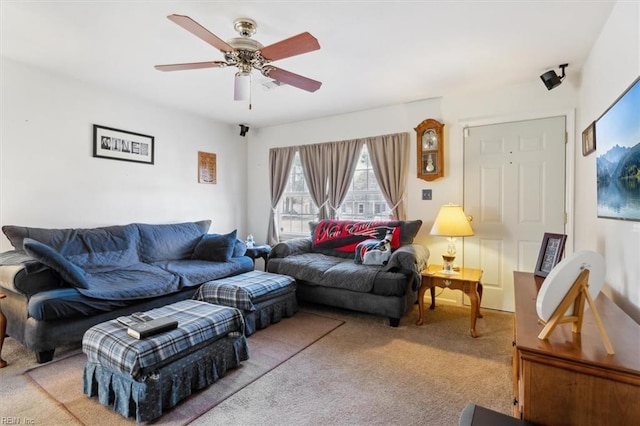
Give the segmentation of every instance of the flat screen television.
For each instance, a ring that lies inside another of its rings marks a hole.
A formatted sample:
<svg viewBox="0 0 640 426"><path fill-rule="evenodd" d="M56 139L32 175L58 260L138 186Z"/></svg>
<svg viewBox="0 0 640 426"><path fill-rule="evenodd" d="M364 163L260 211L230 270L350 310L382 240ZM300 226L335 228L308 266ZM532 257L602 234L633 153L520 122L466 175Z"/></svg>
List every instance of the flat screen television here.
<svg viewBox="0 0 640 426"><path fill-rule="evenodd" d="M597 179L597 217L625 220L640 221L640 77L638 77L600 118L595 122L595 128Z"/></svg>

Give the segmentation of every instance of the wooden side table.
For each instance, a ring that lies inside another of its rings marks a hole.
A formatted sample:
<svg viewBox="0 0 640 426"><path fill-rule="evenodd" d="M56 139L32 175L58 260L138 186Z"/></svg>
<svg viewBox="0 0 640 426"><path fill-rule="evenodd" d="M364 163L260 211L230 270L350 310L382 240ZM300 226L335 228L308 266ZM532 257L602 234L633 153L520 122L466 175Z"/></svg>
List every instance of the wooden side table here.
<svg viewBox="0 0 640 426"><path fill-rule="evenodd" d="M7 363L6 361L2 359L1 354L5 336L6 334L6 318L1 309L0 310L0 368L2 368L6 367ZM0 293L0 299L6 298L6 294Z"/></svg>
<svg viewBox="0 0 640 426"><path fill-rule="evenodd" d="M421 285L418 298L419 310L419 318L416 325L424 325L424 294L428 288L431 293L431 304L430 309L435 309L435 287L446 288L456 290L460 290L469 296L471 303L471 318L470 331L473 338L477 337L476 326L476 318L483 318L480 309L483 288L480 282L483 271L481 269L463 268L456 274L451 274L443 273L441 265L429 265L427 269L421 272Z"/></svg>

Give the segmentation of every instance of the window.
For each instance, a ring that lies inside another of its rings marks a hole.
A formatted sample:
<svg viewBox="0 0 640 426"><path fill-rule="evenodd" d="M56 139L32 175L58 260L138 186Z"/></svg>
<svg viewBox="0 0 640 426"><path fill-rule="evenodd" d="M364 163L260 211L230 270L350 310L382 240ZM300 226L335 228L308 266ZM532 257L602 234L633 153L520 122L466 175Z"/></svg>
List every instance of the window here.
<svg viewBox="0 0 640 426"><path fill-rule="evenodd" d="M381 192L373 171L366 145L364 145L349 190L339 212L340 218L350 220L388 220L391 212ZM309 235L308 222L317 220L318 209L313 202L308 192L299 155L296 153L291 169L287 186L280 203L278 211L278 223L280 227L280 238L284 240L296 237Z"/></svg>
<svg viewBox="0 0 640 426"><path fill-rule="evenodd" d="M298 153L295 154L286 188L279 205L278 214L278 223L280 227L280 238L284 240L290 238L308 234L309 231L308 222L317 220L318 210L310 196L306 183L303 172L300 158Z"/></svg>
<svg viewBox="0 0 640 426"><path fill-rule="evenodd" d="M350 220L385 220L389 219L390 209L386 202L375 177L366 145L364 145L358 161L350 189L342 205L340 213L340 218Z"/></svg>

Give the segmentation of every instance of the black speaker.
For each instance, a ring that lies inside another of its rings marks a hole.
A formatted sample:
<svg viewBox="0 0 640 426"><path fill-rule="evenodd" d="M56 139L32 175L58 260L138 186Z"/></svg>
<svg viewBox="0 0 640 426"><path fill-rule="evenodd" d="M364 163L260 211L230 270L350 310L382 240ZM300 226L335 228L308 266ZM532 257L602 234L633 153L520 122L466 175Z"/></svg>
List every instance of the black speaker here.
<svg viewBox="0 0 640 426"><path fill-rule="evenodd" d="M565 73L565 69L569 64L561 64L559 66L562 72L562 76L558 76L556 72L552 70L543 73L540 77L543 82L548 90L551 90L561 84L566 75Z"/></svg>
<svg viewBox="0 0 640 426"><path fill-rule="evenodd" d="M552 70L547 72L546 72L540 76L541 79L545 85L548 90L551 90L556 87L560 85L562 82L560 78L556 73L556 72Z"/></svg>
<svg viewBox="0 0 640 426"><path fill-rule="evenodd" d="M240 136L245 137L247 133L249 130L249 126L242 124L240 124Z"/></svg>

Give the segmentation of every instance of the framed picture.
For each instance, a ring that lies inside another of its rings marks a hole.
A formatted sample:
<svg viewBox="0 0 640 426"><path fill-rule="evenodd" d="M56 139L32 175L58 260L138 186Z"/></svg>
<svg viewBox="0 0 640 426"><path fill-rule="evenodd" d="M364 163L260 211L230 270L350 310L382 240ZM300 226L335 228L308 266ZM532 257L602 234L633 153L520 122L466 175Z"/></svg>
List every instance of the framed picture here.
<svg viewBox="0 0 640 426"><path fill-rule="evenodd" d="M198 155L198 183L213 184L217 184L217 178L216 174L217 170L217 159L215 153L200 152L199 150Z"/></svg>
<svg viewBox="0 0 640 426"><path fill-rule="evenodd" d="M546 277L549 273L556 265L559 262L563 252L567 236L563 234L544 233L544 235L535 270L534 275L542 277Z"/></svg>
<svg viewBox="0 0 640 426"><path fill-rule="evenodd" d="M116 129L93 124L93 157L135 162L150 164L154 164L154 138L155 137Z"/></svg>
<svg viewBox="0 0 640 426"><path fill-rule="evenodd" d="M597 137L598 153L596 160L597 174L597 216L601 218L640 221L640 178L638 173L640 140L640 76L631 85L596 122L595 133Z"/></svg>
<svg viewBox="0 0 640 426"><path fill-rule="evenodd" d="M583 131L582 136L582 153L584 157L588 155L596 150L595 125L595 120Z"/></svg>

